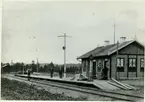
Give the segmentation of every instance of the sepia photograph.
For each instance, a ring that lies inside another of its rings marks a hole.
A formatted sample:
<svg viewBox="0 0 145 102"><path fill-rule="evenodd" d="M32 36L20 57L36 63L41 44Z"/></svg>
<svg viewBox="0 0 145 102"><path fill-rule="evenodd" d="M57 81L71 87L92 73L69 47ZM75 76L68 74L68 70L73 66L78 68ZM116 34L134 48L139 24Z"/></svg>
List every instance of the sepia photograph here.
<svg viewBox="0 0 145 102"><path fill-rule="evenodd" d="M36 100L41 101L121 101L144 102L144 69L145 27L145 1L132 1L90 0L53 0L2 0L1 41L1 100L8 100L12 101L16 100L23 101L32 101Z"/></svg>

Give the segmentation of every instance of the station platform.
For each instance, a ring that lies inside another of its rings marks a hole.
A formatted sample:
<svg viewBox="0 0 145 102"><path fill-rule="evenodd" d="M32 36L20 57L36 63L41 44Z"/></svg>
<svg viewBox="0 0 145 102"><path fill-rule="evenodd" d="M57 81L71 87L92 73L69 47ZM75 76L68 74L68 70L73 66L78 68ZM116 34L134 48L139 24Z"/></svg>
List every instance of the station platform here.
<svg viewBox="0 0 145 102"><path fill-rule="evenodd" d="M50 76L40 75L33 75L33 73L30 77L34 79L38 79L51 81L63 83L72 84L80 86L84 86L91 87L103 90L115 90L122 89L126 90L135 89L135 87L129 85L124 83L122 83L114 79L110 80L101 80L85 81L81 81L71 80L73 79L69 77L67 78L62 78L62 79L58 77L55 77L51 78ZM28 76L24 74L16 74L15 76L23 77L27 78Z"/></svg>

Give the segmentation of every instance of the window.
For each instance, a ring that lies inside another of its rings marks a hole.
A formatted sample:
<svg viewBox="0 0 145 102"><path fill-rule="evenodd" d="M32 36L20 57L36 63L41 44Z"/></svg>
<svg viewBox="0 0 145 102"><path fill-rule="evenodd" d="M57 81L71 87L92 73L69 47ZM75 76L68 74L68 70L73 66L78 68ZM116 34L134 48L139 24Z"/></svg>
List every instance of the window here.
<svg viewBox="0 0 145 102"><path fill-rule="evenodd" d="M124 72L124 58L117 58L117 71L120 72Z"/></svg>
<svg viewBox="0 0 145 102"><path fill-rule="evenodd" d="M133 62L132 66L135 67L136 67L136 59L131 60L133 61Z"/></svg>
<svg viewBox="0 0 145 102"><path fill-rule="evenodd" d="M100 59L98 62L98 72L102 71L101 70L102 65L102 61Z"/></svg>
<svg viewBox="0 0 145 102"><path fill-rule="evenodd" d="M120 67L120 59L117 59L117 67Z"/></svg>
<svg viewBox="0 0 145 102"><path fill-rule="evenodd" d="M136 67L136 58L130 58L129 61L129 67Z"/></svg>
<svg viewBox="0 0 145 102"><path fill-rule="evenodd" d="M143 72L144 72L144 58L141 58L140 63L140 67L141 67L140 71Z"/></svg>
<svg viewBox="0 0 145 102"><path fill-rule="evenodd" d="M129 59L129 67L132 67L132 59Z"/></svg>
<svg viewBox="0 0 145 102"><path fill-rule="evenodd" d="M128 72L137 72L137 67L136 58L129 58L129 63Z"/></svg>
<svg viewBox="0 0 145 102"><path fill-rule="evenodd" d="M123 67L124 67L124 59L121 59L121 63L120 66Z"/></svg>
<svg viewBox="0 0 145 102"><path fill-rule="evenodd" d="M124 67L124 59L122 58L118 58L117 61L117 67Z"/></svg>
<svg viewBox="0 0 145 102"><path fill-rule="evenodd" d="M144 67L144 58L141 58L141 67Z"/></svg>

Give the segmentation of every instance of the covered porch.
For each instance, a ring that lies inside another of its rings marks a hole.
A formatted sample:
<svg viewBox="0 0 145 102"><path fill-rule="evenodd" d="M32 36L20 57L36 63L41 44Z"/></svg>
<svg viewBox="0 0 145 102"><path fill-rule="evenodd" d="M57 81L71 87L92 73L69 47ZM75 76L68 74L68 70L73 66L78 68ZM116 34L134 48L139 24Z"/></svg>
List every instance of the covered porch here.
<svg viewBox="0 0 145 102"><path fill-rule="evenodd" d="M89 79L100 79L102 76L102 72L103 68L106 68L104 67L108 68L107 76L109 79L111 74L110 73L111 68L110 70L110 58L106 56L107 57L93 57L92 55L87 58L83 59L82 60L82 67L81 65L82 68L81 73L87 77Z"/></svg>

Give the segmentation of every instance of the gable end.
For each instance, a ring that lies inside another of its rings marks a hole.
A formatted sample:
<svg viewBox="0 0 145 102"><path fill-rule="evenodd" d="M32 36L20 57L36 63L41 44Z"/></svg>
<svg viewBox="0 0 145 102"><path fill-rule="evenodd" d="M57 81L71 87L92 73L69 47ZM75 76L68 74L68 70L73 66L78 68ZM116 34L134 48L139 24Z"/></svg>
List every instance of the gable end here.
<svg viewBox="0 0 145 102"><path fill-rule="evenodd" d="M136 41L132 43L125 47L119 51L119 54L133 54L144 55L144 46L143 46L137 42Z"/></svg>

